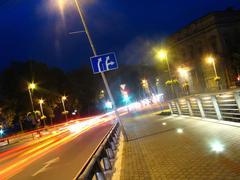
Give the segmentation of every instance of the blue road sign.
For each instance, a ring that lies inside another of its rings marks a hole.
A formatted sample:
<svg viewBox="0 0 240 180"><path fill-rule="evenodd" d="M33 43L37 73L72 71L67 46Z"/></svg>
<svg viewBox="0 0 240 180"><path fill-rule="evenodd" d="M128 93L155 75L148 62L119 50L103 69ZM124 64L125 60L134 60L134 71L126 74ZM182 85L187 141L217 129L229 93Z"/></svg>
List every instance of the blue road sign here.
<svg viewBox="0 0 240 180"><path fill-rule="evenodd" d="M104 54L92 57L90 59L93 71L94 74L98 73L112 70L117 69L118 69L118 65L117 60L115 55L116 54L112 52L110 53Z"/></svg>

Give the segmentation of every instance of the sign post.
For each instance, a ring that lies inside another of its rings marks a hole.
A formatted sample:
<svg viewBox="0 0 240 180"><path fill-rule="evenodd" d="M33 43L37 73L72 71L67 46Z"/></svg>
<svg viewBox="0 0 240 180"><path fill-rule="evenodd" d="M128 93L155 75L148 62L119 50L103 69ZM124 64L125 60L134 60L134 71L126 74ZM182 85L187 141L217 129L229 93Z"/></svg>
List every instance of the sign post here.
<svg viewBox="0 0 240 180"><path fill-rule="evenodd" d="M115 69L119 66L115 66L118 65L115 63L116 61L112 61L113 59L112 55L107 55L107 57L105 53L105 56L103 54L101 58L103 58L105 57L105 59L99 59L98 57L97 64L96 73L98 72L100 73L107 91L110 99L113 105L114 111L121 128L123 135L125 141L128 141L127 135L125 131L124 127L122 123L118 112L116 108L115 102L114 100L111 92L106 78L104 72L110 70ZM78 0L74 0L76 6L80 17L82 22L90 45L94 56L96 58L91 58L93 59L97 58L97 52L95 48L89 32L83 13L80 7L79 2ZM94 67L96 67L96 65L94 62ZM115 60L116 60L116 58L114 58ZM93 61L95 62L96 61L92 60ZM102 62L104 61L105 63ZM115 55L113 56L115 57Z"/></svg>

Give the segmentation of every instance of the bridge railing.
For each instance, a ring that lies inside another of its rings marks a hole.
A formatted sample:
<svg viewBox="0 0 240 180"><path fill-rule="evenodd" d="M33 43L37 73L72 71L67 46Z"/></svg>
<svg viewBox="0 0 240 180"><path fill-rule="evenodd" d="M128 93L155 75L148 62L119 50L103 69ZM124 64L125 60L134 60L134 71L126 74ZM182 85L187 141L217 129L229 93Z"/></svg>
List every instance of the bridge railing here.
<svg viewBox="0 0 240 180"><path fill-rule="evenodd" d="M236 90L222 91L215 93L211 93L197 94L179 98L168 101L169 108L171 109L172 114L183 115L193 116L205 118L209 118L229 121L240 122L240 89L234 89Z"/></svg>
<svg viewBox="0 0 240 180"><path fill-rule="evenodd" d="M90 179L104 180L108 179L111 175L113 168L113 163L114 161L118 143L120 132L119 124L117 123L105 136L99 144L93 153L85 164L80 171L79 171L74 179L77 180L92 180Z"/></svg>

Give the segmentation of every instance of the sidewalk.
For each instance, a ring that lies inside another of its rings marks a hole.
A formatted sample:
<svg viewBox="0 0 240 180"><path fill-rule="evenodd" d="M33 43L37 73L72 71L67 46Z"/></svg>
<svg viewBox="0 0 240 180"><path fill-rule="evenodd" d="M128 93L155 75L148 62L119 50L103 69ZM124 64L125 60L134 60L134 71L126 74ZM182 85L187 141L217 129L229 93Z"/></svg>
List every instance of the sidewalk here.
<svg viewBox="0 0 240 180"><path fill-rule="evenodd" d="M115 166L116 170L113 176L113 180L121 179L122 180L154 179L158 180L165 179L197 179L214 179L218 180L225 179L240 179L240 147L239 143L240 137L240 128L231 126L202 121L197 120L193 118L181 117L162 117L152 113L147 114L133 115L124 120L125 128L129 138L129 142L122 142L118 154L118 158ZM225 151L221 152L215 152L218 150L214 148L214 143L221 147L221 142ZM183 132L177 132L177 128L181 128ZM162 124L166 122L166 126Z"/></svg>

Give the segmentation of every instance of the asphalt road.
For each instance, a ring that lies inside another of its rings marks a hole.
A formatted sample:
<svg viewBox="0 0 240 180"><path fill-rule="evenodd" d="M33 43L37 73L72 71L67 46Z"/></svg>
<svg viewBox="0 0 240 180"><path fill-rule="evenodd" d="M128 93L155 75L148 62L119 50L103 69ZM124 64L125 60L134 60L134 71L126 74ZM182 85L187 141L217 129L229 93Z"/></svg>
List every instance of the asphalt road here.
<svg viewBox="0 0 240 180"><path fill-rule="evenodd" d="M58 146L52 150L47 151L43 151L44 154L39 154L40 158L37 158L26 167L23 166L18 173L13 176L11 175L10 179L22 180L35 179L33 180L40 179L38 180L48 179L55 180L55 179L59 180L63 179L64 180L72 179L74 177L94 151L94 150L102 139L110 129L112 127L111 122L105 122L105 123L98 125L86 131L81 134L74 137L65 143ZM48 144L50 148L51 144L63 140L71 135L68 131L68 134L62 135L57 139L51 140L54 141ZM23 150L23 152L20 152L15 156L4 162L7 163L22 155L27 150ZM31 154L25 156L23 157L27 159ZM39 146L39 153L41 149Z"/></svg>

